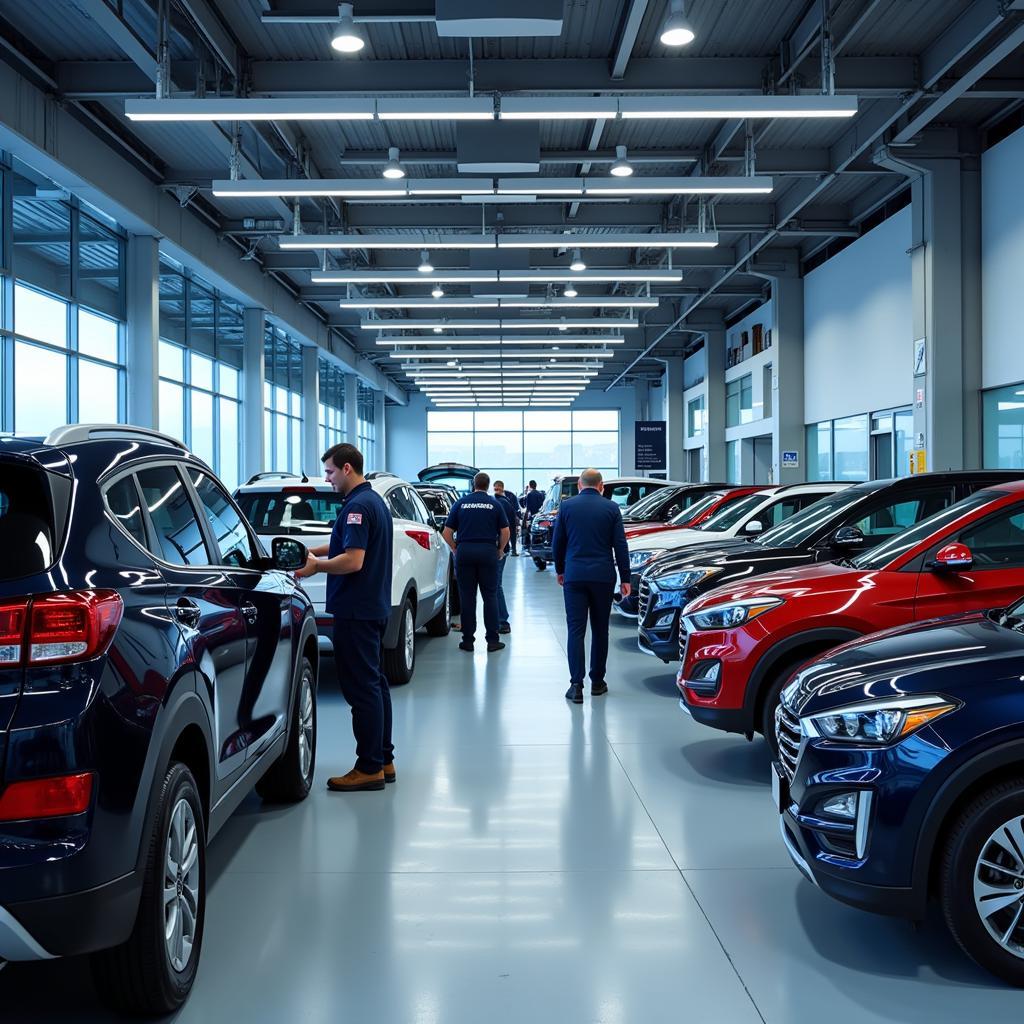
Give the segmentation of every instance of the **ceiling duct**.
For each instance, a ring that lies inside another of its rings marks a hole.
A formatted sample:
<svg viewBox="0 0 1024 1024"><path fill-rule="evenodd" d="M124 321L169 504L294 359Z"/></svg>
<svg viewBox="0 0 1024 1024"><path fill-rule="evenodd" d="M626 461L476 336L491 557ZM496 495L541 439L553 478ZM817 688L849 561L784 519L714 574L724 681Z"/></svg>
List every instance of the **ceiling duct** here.
<svg viewBox="0 0 1024 1024"><path fill-rule="evenodd" d="M458 169L460 173L491 175L519 173L538 173L540 169L540 128L538 122L482 122L458 123L456 127Z"/></svg>
<svg viewBox="0 0 1024 1024"><path fill-rule="evenodd" d="M564 0L487 0L486 4L477 0L436 0L436 24L438 37L471 38L561 36L563 26Z"/></svg>

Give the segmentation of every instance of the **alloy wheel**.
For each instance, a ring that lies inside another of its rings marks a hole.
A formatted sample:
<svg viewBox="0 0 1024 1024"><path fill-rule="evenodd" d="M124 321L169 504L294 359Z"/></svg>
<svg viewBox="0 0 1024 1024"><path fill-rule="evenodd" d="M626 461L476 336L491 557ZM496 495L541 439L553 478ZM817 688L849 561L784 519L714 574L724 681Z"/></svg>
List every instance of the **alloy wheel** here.
<svg viewBox="0 0 1024 1024"><path fill-rule="evenodd" d="M979 916L990 936L1005 950L1016 957L1024 959L1024 817L1014 817L997 828L984 843L975 867L974 880L974 901Z"/></svg>
<svg viewBox="0 0 1024 1024"><path fill-rule="evenodd" d="M406 668L411 670L413 665L415 642L415 633L412 613L411 608L406 608L405 615L403 621L403 648Z"/></svg>
<svg viewBox="0 0 1024 1024"><path fill-rule="evenodd" d="M169 961L176 972L181 973L188 966L196 936L199 908L200 874L198 836L195 818L190 803L184 798L178 800L170 817L167 835L165 839L165 876L163 896L165 929L165 945Z"/></svg>
<svg viewBox="0 0 1024 1024"><path fill-rule="evenodd" d="M308 780L312 771L314 746L314 706L313 689L311 676L307 669L302 676L299 700L300 704L299 743L300 765L303 779Z"/></svg>

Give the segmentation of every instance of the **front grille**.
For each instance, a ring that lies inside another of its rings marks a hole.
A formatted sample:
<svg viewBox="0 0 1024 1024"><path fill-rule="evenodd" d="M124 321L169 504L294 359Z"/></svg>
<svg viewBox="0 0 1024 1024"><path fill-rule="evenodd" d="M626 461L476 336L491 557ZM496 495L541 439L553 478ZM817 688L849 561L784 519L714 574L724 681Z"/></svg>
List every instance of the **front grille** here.
<svg viewBox="0 0 1024 1024"><path fill-rule="evenodd" d="M792 782L795 776L799 757L801 741L801 732L799 720L795 714L787 708L781 701L776 712L776 735L779 753L779 760L786 774L788 781Z"/></svg>
<svg viewBox="0 0 1024 1024"><path fill-rule="evenodd" d="M638 600L638 620L641 624L645 624L646 615L648 610L651 595L650 582L642 578L639 585Z"/></svg>

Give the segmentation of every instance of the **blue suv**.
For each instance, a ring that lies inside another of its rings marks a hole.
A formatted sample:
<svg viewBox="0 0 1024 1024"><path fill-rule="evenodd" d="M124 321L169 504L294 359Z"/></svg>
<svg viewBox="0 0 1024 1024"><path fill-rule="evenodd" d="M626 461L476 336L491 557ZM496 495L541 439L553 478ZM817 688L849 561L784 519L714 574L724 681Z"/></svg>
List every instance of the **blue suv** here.
<svg viewBox="0 0 1024 1024"><path fill-rule="evenodd" d="M799 672L785 689L775 723L780 756L773 766L773 788L784 840L796 865L816 886L837 899L870 911L924 919L929 898L937 897L952 935L971 958L1015 986L1024 983L1024 600L1009 609L961 615L891 630L835 648Z"/></svg>
<svg viewBox="0 0 1024 1024"><path fill-rule="evenodd" d="M254 785L266 800L292 803L308 795L315 766L318 647L311 602L288 571L305 562L305 548L296 540L278 540L270 557L208 467L170 438L134 427L76 425L58 429L44 441L0 437L0 962L91 953L97 988L112 1007L139 1013L166 1013L178 1008L188 995L199 961L204 926L207 843Z"/></svg>

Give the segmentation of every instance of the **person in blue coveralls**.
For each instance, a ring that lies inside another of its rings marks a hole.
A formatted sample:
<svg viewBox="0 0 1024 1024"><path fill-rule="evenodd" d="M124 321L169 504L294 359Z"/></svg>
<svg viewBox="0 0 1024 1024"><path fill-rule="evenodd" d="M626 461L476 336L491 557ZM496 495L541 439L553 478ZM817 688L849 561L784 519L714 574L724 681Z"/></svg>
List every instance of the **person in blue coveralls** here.
<svg viewBox="0 0 1024 1024"><path fill-rule="evenodd" d="M524 549L528 550L530 546L529 526L532 519L544 504L545 492L539 491L535 480L529 480L526 494L519 501L525 512L523 519L523 543Z"/></svg>
<svg viewBox="0 0 1024 1024"><path fill-rule="evenodd" d="M518 556L517 548L519 516L520 509L519 502L515 495L506 491L503 481L495 480L493 484L493 493L498 500L503 502L509 522L510 534L510 554L514 557Z"/></svg>
<svg viewBox="0 0 1024 1024"><path fill-rule="evenodd" d="M497 591L499 623L499 634L508 635L511 631L508 608L503 588L503 576L509 554L515 555L516 524L518 519L519 506L515 496L506 492L503 481L495 480L493 486L494 497L502 504L509 522L510 536L510 542L505 551L506 558L500 560L498 564L498 587Z"/></svg>
<svg viewBox="0 0 1024 1024"><path fill-rule="evenodd" d="M320 572L327 573L326 610L334 616L333 643L337 673L345 700L351 708L357 758L353 769L343 776L328 778L328 789L339 792L382 790L396 779L392 733L392 709L389 688L382 666L382 648L391 608L393 561L393 524L390 510L363 475L364 461L360 451L348 443L331 447L322 457L327 482L344 498L328 545L309 549L307 565L295 574L302 579Z"/></svg>
<svg viewBox="0 0 1024 1024"><path fill-rule="evenodd" d="M459 588L463 640L458 646L462 651L473 652L476 627L477 591L482 595L487 648L489 653L501 650L506 646L499 639L498 590L498 567L510 538L508 520L501 502L487 493L490 483L488 474L481 472L475 475L473 492L459 499L452 508L443 531L444 540L455 554L457 579Z"/></svg>
<svg viewBox="0 0 1024 1024"><path fill-rule="evenodd" d="M592 635L590 668L591 696L607 694L606 668L609 645L609 626L617 568L621 594L624 598L631 593L629 553L620 511L616 504L603 498L603 478L598 470L588 469L579 477L579 495L563 502L555 524L552 545L558 583L563 587L568 636L567 652L571 683L564 697L575 703L583 703L583 682L585 670L585 635L589 618Z"/></svg>

